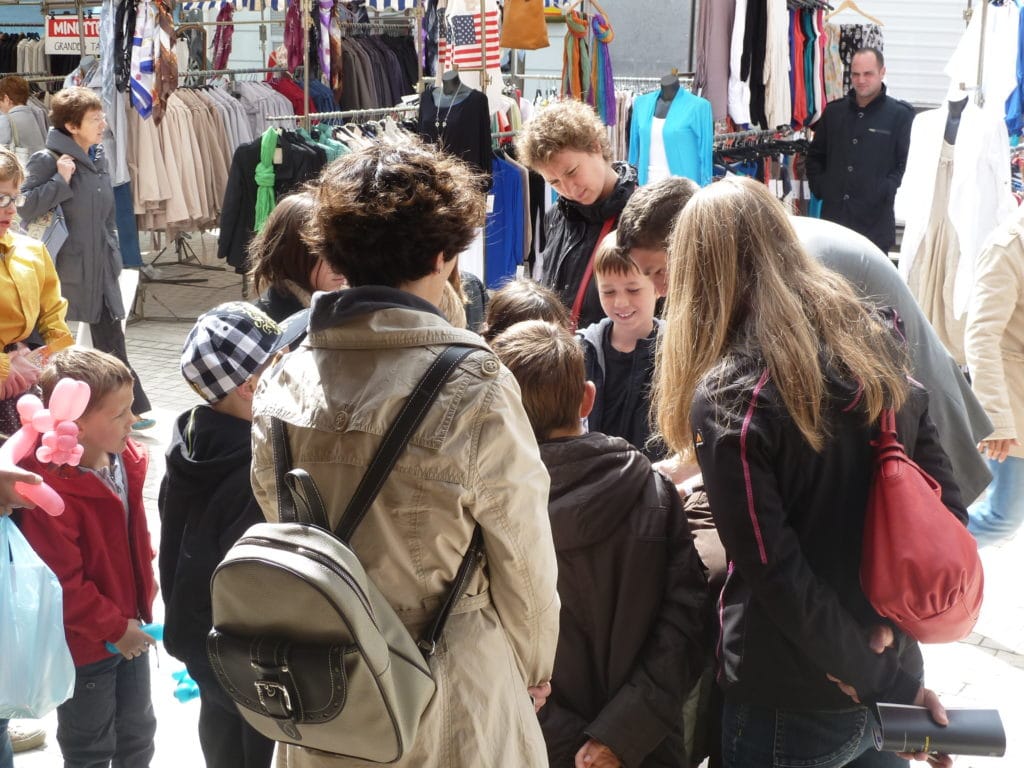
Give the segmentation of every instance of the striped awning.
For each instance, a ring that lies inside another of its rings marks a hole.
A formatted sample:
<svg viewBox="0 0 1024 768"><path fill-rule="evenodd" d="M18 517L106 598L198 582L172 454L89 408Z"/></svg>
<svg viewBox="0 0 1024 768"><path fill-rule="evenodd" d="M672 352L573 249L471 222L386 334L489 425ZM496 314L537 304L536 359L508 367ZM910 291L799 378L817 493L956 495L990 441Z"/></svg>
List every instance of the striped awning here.
<svg viewBox="0 0 1024 768"><path fill-rule="evenodd" d="M367 0L367 6L376 10L392 10L403 11L415 8L420 5L420 0Z"/></svg>
<svg viewBox="0 0 1024 768"><path fill-rule="evenodd" d="M217 10L226 2L233 6L236 10L258 11L262 9L268 9L284 11L287 6L287 0L195 0L191 2L182 2L179 7L184 11L201 10Z"/></svg>

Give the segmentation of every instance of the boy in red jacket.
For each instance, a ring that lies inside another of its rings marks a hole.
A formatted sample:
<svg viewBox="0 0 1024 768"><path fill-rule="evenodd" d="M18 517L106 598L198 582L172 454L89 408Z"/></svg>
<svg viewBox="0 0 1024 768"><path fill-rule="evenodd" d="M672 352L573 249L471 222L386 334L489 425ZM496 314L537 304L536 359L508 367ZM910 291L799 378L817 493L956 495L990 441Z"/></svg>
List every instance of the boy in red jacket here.
<svg viewBox="0 0 1024 768"><path fill-rule="evenodd" d="M92 388L89 404L77 422L84 451L79 467L43 465L31 454L22 463L24 468L36 472L60 494L66 505L63 515L52 517L38 509L20 512L20 527L30 544L61 581L63 592L65 634L77 669L74 696L59 707L57 739L67 768L104 765L148 766L154 752L155 717L151 701L148 650L154 640L140 629L140 624L151 621L156 586L152 562L154 555L146 522L142 494L147 462L145 451L129 439L132 425L133 378L129 369L115 357L96 350L72 347L55 354L39 379L45 403L61 377L85 381ZM106 650L107 641L118 648L117 655Z"/></svg>

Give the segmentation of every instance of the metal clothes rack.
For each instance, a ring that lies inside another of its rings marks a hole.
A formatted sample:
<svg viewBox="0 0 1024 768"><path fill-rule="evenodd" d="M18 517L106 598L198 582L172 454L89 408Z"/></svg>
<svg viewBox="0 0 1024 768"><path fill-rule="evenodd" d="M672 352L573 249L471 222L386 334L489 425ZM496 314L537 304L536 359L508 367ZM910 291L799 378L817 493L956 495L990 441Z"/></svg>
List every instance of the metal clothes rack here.
<svg viewBox="0 0 1024 768"><path fill-rule="evenodd" d="M287 67L266 67L264 68L247 68L212 70L179 70L179 77L199 77L210 78L226 76L230 78L236 75L251 74L288 73Z"/></svg>
<svg viewBox="0 0 1024 768"><path fill-rule="evenodd" d="M37 22L24 22L20 23L0 23L0 28L45 28L45 24ZM18 73L9 73L13 75Z"/></svg>
<svg viewBox="0 0 1024 768"><path fill-rule="evenodd" d="M406 112L414 112L418 110L418 105L400 105L393 107L386 107L366 109L312 113L307 115L294 115L268 116L264 120L278 122L300 120L344 120L373 119Z"/></svg>

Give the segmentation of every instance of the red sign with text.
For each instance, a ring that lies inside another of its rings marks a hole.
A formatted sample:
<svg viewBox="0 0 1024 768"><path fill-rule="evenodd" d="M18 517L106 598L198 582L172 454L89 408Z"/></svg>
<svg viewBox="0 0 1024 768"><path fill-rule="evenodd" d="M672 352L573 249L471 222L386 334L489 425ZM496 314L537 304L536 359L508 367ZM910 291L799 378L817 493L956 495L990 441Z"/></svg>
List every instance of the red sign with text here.
<svg viewBox="0 0 1024 768"><path fill-rule="evenodd" d="M45 54L54 54L99 55L99 32L100 22L99 18L88 18L84 20L85 51L82 53L79 31L79 21L77 16L49 16L46 23Z"/></svg>

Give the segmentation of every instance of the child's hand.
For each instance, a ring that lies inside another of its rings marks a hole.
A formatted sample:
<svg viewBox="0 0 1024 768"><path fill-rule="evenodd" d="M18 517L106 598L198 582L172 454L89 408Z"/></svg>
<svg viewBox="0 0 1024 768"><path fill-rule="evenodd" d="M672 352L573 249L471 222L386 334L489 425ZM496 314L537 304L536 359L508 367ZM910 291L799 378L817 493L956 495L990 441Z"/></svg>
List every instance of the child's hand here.
<svg viewBox="0 0 1024 768"><path fill-rule="evenodd" d="M136 619L131 619L123 636L113 644L126 659L133 659L148 651L149 647L155 644L154 639L140 628L140 624Z"/></svg>

